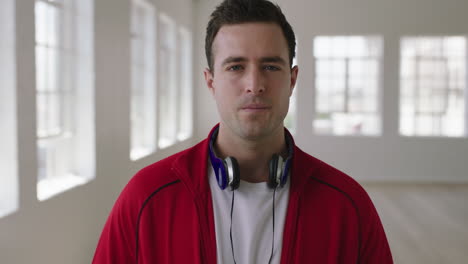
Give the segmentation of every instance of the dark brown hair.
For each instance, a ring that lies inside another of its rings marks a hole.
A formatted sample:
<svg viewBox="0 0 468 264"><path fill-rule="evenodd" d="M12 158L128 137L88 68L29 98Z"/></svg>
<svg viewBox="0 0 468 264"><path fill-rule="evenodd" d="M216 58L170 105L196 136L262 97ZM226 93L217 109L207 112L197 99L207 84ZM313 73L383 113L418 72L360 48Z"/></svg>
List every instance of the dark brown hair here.
<svg viewBox="0 0 468 264"><path fill-rule="evenodd" d="M280 26L288 45L289 59L289 63L292 68L292 62L295 55L295 49L296 43L294 31L286 19L279 6L267 0L225 0L219 5L218 5L211 15L206 30L205 49L209 70L213 73L213 61L212 44L220 28L224 25L229 25L246 23L251 22L259 22L274 23Z"/></svg>

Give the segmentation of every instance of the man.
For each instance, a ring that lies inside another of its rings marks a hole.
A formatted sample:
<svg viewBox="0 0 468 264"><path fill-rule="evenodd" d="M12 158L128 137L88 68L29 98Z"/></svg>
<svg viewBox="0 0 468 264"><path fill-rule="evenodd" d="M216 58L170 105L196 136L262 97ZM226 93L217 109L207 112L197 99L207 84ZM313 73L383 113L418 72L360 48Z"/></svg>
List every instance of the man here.
<svg viewBox="0 0 468 264"><path fill-rule="evenodd" d="M289 102L298 74L297 66L292 67L295 47L294 32L279 8L266 0L226 0L216 8L207 27L206 48L208 67L204 72L206 83L216 102L221 119L220 124L214 127L207 139L195 146L145 168L132 178L118 199L105 226L94 257L94 263L283 263L392 263L391 253L378 215L366 192L350 177L301 151L294 143L290 134L284 129L283 122L288 110Z"/></svg>

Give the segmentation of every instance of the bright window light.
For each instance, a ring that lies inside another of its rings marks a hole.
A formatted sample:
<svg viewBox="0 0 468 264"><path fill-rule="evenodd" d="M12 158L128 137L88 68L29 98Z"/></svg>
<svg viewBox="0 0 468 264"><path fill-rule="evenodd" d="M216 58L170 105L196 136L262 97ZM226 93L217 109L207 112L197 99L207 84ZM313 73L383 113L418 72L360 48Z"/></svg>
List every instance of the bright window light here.
<svg viewBox="0 0 468 264"><path fill-rule="evenodd" d="M297 104L297 98L296 94L297 94L296 90L298 86L298 85L297 81L292 95L290 98L289 108L287 116L285 117L284 124L287 129L294 135L296 131L297 127L297 110L296 112ZM294 59L293 60L292 67L296 66L297 64L297 42L296 44L296 55Z"/></svg>
<svg viewBox="0 0 468 264"><path fill-rule="evenodd" d="M400 134L407 136L430 136L453 137L462 137L466 136L465 124L466 120L466 71L467 54L466 37L458 36L443 36L439 37L406 37L401 39L400 95Z"/></svg>
<svg viewBox="0 0 468 264"><path fill-rule="evenodd" d="M182 141L192 136L192 122L193 118L192 111L192 92L193 88L192 71L192 39L191 32L181 26L178 31L179 35L179 62L180 60L179 69L180 78L179 81L179 94L178 99L179 111L177 140Z"/></svg>
<svg viewBox="0 0 468 264"><path fill-rule="evenodd" d="M380 135L381 129L380 99L379 99L381 76L382 38L375 36L318 36L314 41L315 72L316 98L316 116L313 123L315 132L319 134L342 135L358 135L373 136Z"/></svg>
<svg viewBox="0 0 468 264"><path fill-rule="evenodd" d="M36 0L35 4L36 48L36 101L38 164L38 173L37 196L40 201L45 200L72 187L83 184L95 177L94 93L93 4L92 0L73 1L49 0Z"/></svg>
<svg viewBox="0 0 468 264"><path fill-rule="evenodd" d="M155 9L153 5L146 1L142 0L132 0L131 27L131 55L132 59L131 66L131 77L132 81L131 90L131 151L130 156L132 160L136 160L153 153L156 149L156 86L155 75L156 71L155 66Z"/></svg>
<svg viewBox="0 0 468 264"><path fill-rule="evenodd" d="M0 34L2 37L0 43L0 129L1 133L0 142L0 168L2 168L2 174L0 177L0 218L15 212L18 208L18 199L19 195L18 186L17 134L16 101L16 95L15 91L16 87L15 34L14 0L8 0L6 1L0 1Z"/></svg>
<svg viewBox="0 0 468 264"><path fill-rule="evenodd" d="M161 14L159 17L159 29L158 31L160 34L158 38L159 44L159 67L160 85L158 89L158 148L165 148L174 144L177 139L177 115L177 105L178 101L177 94L177 51L176 49L177 45L176 41L177 37L176 26L174 20L167 15Z"/></svg>

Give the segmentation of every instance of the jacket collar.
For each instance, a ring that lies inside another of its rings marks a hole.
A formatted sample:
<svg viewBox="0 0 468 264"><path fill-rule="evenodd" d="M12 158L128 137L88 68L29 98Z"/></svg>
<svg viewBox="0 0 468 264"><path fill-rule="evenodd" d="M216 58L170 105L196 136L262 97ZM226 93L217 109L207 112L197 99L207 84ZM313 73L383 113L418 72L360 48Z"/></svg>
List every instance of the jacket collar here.
<svg viewBox="0 0 468 264"><path fill-rule="evenodd" d="M195 198L210 193L209 183L207 174L209 163L209 140L212 134L220 124L217 124L210 132L208 137L193 147L183 151L173 163L172 168L184 184L190 191ZM294 140L291 141L294 146L294 151L290 176L290 195L295 196L300 196L304 188L305 183L308 178L318 166L315 164L311 164L310 156L304 152L295 145ZM290 133L285 127L285 133L291 134Z"/></svg>

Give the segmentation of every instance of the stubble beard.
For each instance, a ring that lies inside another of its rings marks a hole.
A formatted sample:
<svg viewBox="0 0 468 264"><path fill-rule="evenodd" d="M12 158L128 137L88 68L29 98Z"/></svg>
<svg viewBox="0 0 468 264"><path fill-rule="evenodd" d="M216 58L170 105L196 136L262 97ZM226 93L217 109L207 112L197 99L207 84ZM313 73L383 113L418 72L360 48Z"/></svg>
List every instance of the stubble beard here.
<svg viewBox="0 0 468 264"><path fill-rule="evenodd" d="M271 115L267 117L261 116L238 117L237 122L238 124L232 128L238 136L245 140L252 141L260 141L274 134L277 129L281 126L282 128L283 120L280 118L273 119Z"/></svg>

